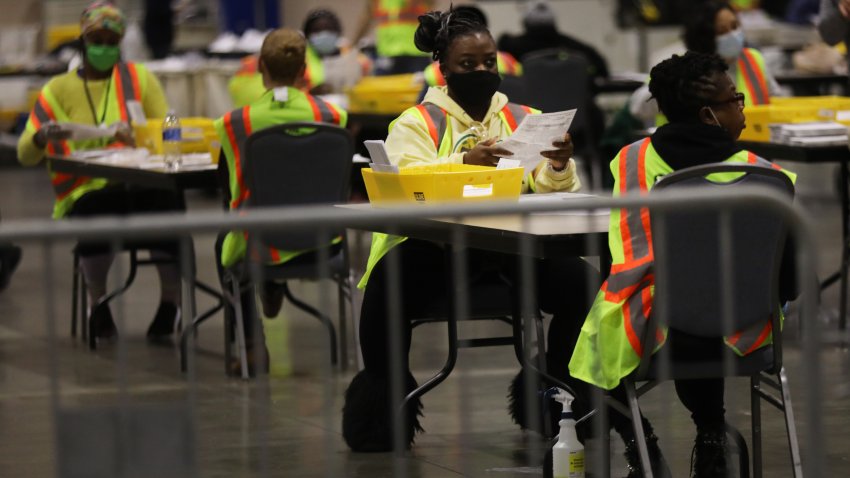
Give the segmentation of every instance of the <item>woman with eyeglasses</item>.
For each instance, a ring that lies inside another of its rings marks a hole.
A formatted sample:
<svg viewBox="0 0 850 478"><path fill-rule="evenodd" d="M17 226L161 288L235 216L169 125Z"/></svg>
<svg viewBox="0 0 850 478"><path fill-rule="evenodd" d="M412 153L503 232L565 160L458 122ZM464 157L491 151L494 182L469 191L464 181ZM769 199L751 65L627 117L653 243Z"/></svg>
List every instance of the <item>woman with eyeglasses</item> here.
<svg viewBox="0 0 850 478"><path fill-rule="evenodd" d="M728 73L728 63L718 56L690 52L663 61L651 70L649 89L669 123L661 127L651 136L623 148L611 163L615 196L648 192L660 177L683 168L719 162L752 164L776 168L773 164L741 148L736 142L745 126L745 94L738 92ZM653 283L652 273L651 236L642 232L648 227L629 229L628 224L641 224L640 211L612 210L609 231L609 242L613 262L611 274L597 296L583 327L569 367L572 376L610 391L615 398L626 404L625 392L619 381L637 369L645 345L643 341L652 331L644 332L643 327L652 309ZM697 430L692 465L692 476L699 478L727 477L724 396L724 381L720 379L675 380L675 389L683 405L690 411ZM729 340L701 338L670 330L660 345L670 348L671 357L678 361L695 361L718 357L728 345L744 356L771 343L770 324L764 323ZM632 426L629 418L614 412L609 416L613 427L627 441L626 452L631 476L641 476ZM658 477L663 466L656 437L649 427L646 432L653 472ZM782 274L779 296L783 303L797 295L792 275ZM793 181L797 175L786 171Z"/></svg>
<svg viewBox="0 0 850 478"><path fill-rule="evenodd" d="M497 92L499 80L496 44L478 15L459 10L420 16L415 38L417 46L437 60L448 85L429 88L422 104L407 110L391 124L386 146L391 163L402 167L442 164L463 164L496 166L500 157L512 155L497 142L511 135L524 116L537 113L527 107L509 102L506 96ZM446 286L448 251L435 243L376 233L373 237L367 272L360 284L365 290L360 322L360 342L365 368L354 377L347 391L343 413L343 436L353 451L388 451L392 449L394 415L391 376L392 365L400 363L406 381L396 388L401 398L417 386L408 366L408 355L412 338L410 320L423 317L447 317L451 293ZM535 260L537 299L541 309L553 315L548 335L547 372L560 379L570 381L567 365L574 342L589 306L587 281L599 273L579 257ZM551 150L543 152L537 167L523 182L523 191L530 192L578 191L580 184L572 156L573 145L565 130L563 140L553 142ZM481 284L505 295L503 277L516 284L519 259L514 255L472 250L467 251L470 288L474 291ZM387 300L393 285L400 295L401 319L398 324L401 357L392 356L388 348L392 317ZM511 414L522 425L539 428L539 422L525 417L524 387L518 374L509 391ZM409 447L420 428L418 421L422 405L418 401L407 409L402 445ZM401 279L394 279L390 263L400 263ZM505 299L491 294L486 301L505 303Z"/></svg>

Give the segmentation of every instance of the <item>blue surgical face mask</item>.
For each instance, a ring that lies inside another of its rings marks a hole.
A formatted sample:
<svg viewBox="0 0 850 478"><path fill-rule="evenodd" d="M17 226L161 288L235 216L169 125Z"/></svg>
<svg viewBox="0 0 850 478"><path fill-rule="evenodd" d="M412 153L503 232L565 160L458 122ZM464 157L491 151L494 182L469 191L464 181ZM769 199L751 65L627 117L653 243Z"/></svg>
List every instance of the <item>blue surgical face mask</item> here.
<svg viewBox="0 0 850 478"><path fill-rule="evenodd" d="M317 53L322 56L331 55L337 51L338 47L339 34L335 32L327 30L311 34L308 39L310 44Z"/></svg>
<svg viewBox="0 0 850 478"><path fill-rule="evenodd" d="M739 28L716 37L717 54L728 61L736 60L741 54L744 47L745 39L743 30Z"/></svg>

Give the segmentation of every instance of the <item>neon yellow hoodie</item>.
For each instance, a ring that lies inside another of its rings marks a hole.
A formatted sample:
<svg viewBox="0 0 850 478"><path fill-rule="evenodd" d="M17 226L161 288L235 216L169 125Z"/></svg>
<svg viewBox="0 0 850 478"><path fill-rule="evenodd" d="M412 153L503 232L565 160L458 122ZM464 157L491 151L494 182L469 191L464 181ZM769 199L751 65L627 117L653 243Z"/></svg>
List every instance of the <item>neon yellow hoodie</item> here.
<svg viewBox="0 0 850 478"><path fill-rule="evenodd" d="M418 108L414 107L407 110L391 123L386 147L391 163L400 167L440 164L462 164L465 153L474 147L477 140L468 133L474 121L457 103L448 96L446 87L430 87L423 102L433 104L443 109L447 113L445 134L436 146L427 122ZM572 192L578 191L581 186L575 163L571 158L565 170L557 171L547 167L548 161L543 157L533 173L523 180L522 191L542 193L561 191ZM502 112L509 100L504 94L497 92L492 98L490 107L481 123L489 138L505 139L511 135L515 126L511 126ZM389 250L405 241L407 237L393 236L373 232L370 254L365 273L358 286L364 289L372 269ZM532 109L531 114L540 112Z"/></svg>

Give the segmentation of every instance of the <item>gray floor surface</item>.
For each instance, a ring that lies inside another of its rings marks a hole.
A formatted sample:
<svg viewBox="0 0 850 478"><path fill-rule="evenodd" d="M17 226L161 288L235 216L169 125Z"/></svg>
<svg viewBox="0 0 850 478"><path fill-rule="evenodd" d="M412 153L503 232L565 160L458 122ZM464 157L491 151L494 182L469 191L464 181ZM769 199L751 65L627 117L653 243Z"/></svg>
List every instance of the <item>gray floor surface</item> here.
<svg viewBox="0 0 850 478"><path fill-rule="evenodd" d="M286 304L275 324L284 336L272 352L276 366L288 367L292 372L246 382L224 377L222 320L219 315L201 328L194 360L195 372L190 379L180 373L174 345L147 345L143 334L156 308L158 289L154 271L143 268L135 286L114 309L124 340L93 352L68 336L71 280L71 256L69 244L56 244L52 250L52 267L46 271L44 249L36 244L24 244L24 259L9 288L0 293L0 477L96 476L303 477L511 477L540 476L540 455L544 445L536 434L521 431L506 414L506 387L518 368L510 348L462 350L456 371L447 381L424 397L424 430L411 451L402 455L350 453L341 436L342 397L355 367L343 372L329 368L326 336L317 322ZM805 389L797 323L792 313L788 329L786 360L805 460L810 436L816 432L825 442L825 476L850 476L850 358L846 349L834 344L825 345L818 360L825 382L822 390ZM802 204L817 236L820 274L825 275L838 265L840 241L839 210L832 191L831 168L813 167L803 170L810 175L801 183ZM662 385L642 399L643 410L653 423L675 477L687 476L694 433L693 426L670 385ZM0 206L4 221L49 217L53 197L44 168L27 169L0 169ZM782 415L767 406L763 407L765 477L791 476ZM446 353L443 326L429 325L415 332L411 366L420 383L439 368ZM727 388L728 419L748 435L750 412L745 380L732 380ZM196 237L195 242L200 278L216 283L211 237ZM837 339L837 287L824 291L820 320ZM330 293L325 309L335 313L335 294L312 283L295 284L294 292L314 301ZM823 429L807 428L806 405L815 403L822 409ZM189 211L218 208L218 200L192 193ZM624 476L621 443L613 440L613 476ZM462 326L461 336L493 332L499 325L469 324ZM57 337L50 341L46 317L51 306L55 309Z"/></svg>

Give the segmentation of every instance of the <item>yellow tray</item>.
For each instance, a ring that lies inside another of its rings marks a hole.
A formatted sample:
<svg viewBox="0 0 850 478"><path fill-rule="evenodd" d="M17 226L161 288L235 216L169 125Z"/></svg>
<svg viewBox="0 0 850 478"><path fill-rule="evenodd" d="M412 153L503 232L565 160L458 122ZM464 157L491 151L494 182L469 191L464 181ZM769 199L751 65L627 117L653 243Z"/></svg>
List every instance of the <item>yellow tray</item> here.
<svg viewBox="0 0 850 478"><path fill-rule="evenodd" d="M180 118L181 128L181 152L186 153L198 153L211 151L210 143L218 141L218 136L215 131L212 119L195 117ZM153 154L162 154L162 119L148 119L147 124L143 126L134 125L134 132L137 146L146 148Z"/></svg>
<svg viewBox="0 0 850 478"><path fill-rule="evenodd" d="M398 114L417 104L418 97L424 85L421 75L409 74L375 77L365 77L356 85L348 91L349 103L349 111L353 113L376 114Z"/></svg>
<svg viewBox="0 0 850 478"><path fill-rule="evenodd" d="M781 123L796 123L820 121L836 121L850 125L850 97L830 96L806 97L772 98L770 105L749 106L744 111L748 127L742 132L740 139L744 140L765 142L770 141L770 125Z"/></svg>
<svg viewBox="0 0 850 478"><path fill-rule="evenodd" d="M492 167L451 164L401 168L399 174L376 172L369 168L361 170L371 204L426 203L504 199L518 199L522 187L523 168L497 169Z"/></svg>

